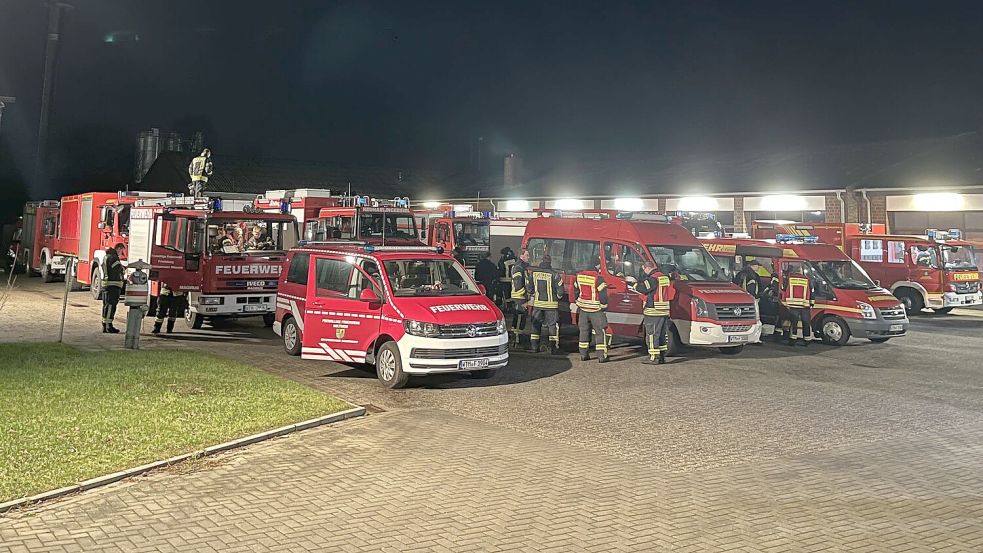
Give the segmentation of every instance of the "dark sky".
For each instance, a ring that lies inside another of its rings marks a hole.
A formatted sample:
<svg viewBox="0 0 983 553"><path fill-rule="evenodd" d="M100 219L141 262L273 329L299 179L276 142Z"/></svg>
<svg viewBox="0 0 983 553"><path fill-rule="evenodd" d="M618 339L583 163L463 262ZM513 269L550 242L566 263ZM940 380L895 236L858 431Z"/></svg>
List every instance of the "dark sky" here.
<svg viewBox="0 0 983 553"><path fill-rule="evenodd" d="M77 8L66 15L51 131L52 186L27 192L34 197L126 178L132 171L132 149L137 131L154 126L185 132L204 127L209 143L218 153L468 170L471 141L483 135L485 166L500 171L500 155L511 149L522 153L528 168L547 167L572 159L633 160L661 154L695 155L739 149L771 149L793 144L857 142L938 135L978 129L983 113L983 2L758 2L754 1L604 2L469 1L417 2L73 0ZM17 95L18 103L5 112L0 133L0 180L7 191L19 187L32 174L47 13L40 0L0 0L0 95Z"/></svg>

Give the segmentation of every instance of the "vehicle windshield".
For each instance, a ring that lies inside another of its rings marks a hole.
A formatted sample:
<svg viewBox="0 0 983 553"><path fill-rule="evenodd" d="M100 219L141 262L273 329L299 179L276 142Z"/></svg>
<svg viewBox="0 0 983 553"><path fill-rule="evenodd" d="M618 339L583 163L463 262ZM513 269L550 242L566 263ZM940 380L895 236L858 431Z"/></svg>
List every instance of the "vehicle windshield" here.
<svg viewBox="0 0 983 553"><path fill-rule="evenodd" d="M729 280L724 272L713 257L701 246L671 246L649 245L648 249L661 272L670 272L677 271L682 278L690 280L728 282Z"/></svg>
<svg viewBox="0 0 983 553"><path fill-rule="evenodd" d="M395 239L418 239L416 223L413 217L409 214L373 213L362 213L359 219L359 238L380 238L384 237Z"/></svg>
<svg viewBox="0 0 983 553"><path fill-rule="evenodd" d="M948 270L976 270L978 267L973 247L965 246L942 246L942 250L944 262L944 268Z"/></svg>
<svg viewBox="0 0 983 553"><path fill-rule="evenodd" d="M816 261L812 262L813 269L830 284L833 288L863 290L875 289L877 286L860 266L851 260L839 260L837 261Z"/></svg>
<svg viewBox="0 0 983 553"><path fill-rule="evenodd" d="M452 260L440 259L408 259L404 260L388 260L384 262L385 273L396 296L453 296L480 295L477 287L460 266Z"/></svg>
<svg viewBox="0 0 983 553"><path fill-rule="evenodd" d="M117 211L118 225L119 231L123 234L128 234L129 230L130 210L130 205L123 205L118 207L117 206Z"/></svg>
<svg viewBox="0 0 983 553"><path fill-rule="evenodd" d="M245 217L240 219L208 219L206 226L207 240L210 254L236 254L269 251L281 251L286 249L284 242L284 235L289 223L282 221L261 220Z"/></svg>
<svg viewBox="0 0 983 553"><path fill-rule="evenodd" d="M486 221L454 222L454 229L456 244L463 246L481 246L488 247L490 238L490 224Z"/></svg>

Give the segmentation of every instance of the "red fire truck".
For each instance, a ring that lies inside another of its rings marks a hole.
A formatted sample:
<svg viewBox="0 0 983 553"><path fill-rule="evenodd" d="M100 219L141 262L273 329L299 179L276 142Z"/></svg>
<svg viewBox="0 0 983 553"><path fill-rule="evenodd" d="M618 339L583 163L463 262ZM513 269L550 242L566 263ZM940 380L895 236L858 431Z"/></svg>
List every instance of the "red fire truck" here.
<svg viewBox="0 0 983 553"><path fill-rule="evenodd" d="M863 269L834 245L816 243L813 237L780 235L776 240L761 240L738 238L720 238L704 240L704 245L731 278L748 262L755 261L759 263L757 273L761 290L768 286L773 274L780 282L790 270L806 275L813 280L815 286L812 329L827 344L844 345L853 336L879 342L906 334L908 323L904 308L896 297L873 282ZM776 324L778 316L778 300L764 295L758 304L762 322Z"/></svg>
<svg viewBox="0 0 983 553"><path fill-rule="evenodd" d="M741 352L745 344L760 341L761 326L753 298L733 283L690 231L663 215L593 210L574 213L558 213L529 220L521 245L530 251L532 266L538 265L547 253L553 258L552 266L563 272L569 300L577 271L598 268L608 283L609 297L608 319L615 334L626 336L641 336L643 296L634 290L644 260L654 261L663 272L672 275L675 296L671 303L670 354L680 350L682 345L717 347L722 353L735 354ZM576 319L576 306L570 306L572 319Z"/></svg>
<svg viewBox="0 0 983 553"><path fill-rule="evenodd" d="M131 212L129 261L143 260L151 263L152 295L156 295L161 282L187 293L186 323L192 328L200 328L204 321L216 318L261 316L269 327L274 323L277 282L286 250L296 243L296 222L291 214L258 212L253 205L254 197L248 196L224 195L210 198L172 197L166 202L138 202Z"/></svg>
<svg viewBox="0 0 983 553"><path fill-rule="evenodd" d="M430 246L441 247L449 253L458 248L463 253L464 265L472 274L478 263L486 253L490 253L490 226L491 212L473 212L470 205L455 206L447 204L425 209L418 209L413 212L418 218L421 237Z"/></svg>
<svg viewBox="0 0 983 553"><path fill-rule="evenodd" d="M969 242L951 239L953 233L942 233L933 229L925 236L887 235L885 226L880 224L869 225L824 223L782 223L757 221L752 224L752 238L773 238L779 234L818 236L820 241L837 246L859 263L874 280L881 283L902 301L909 313L917 313L927 306L940 313L949 313L954 307L980 305L983 301L980 290L980 274L973 247Z"/></svg>
<svg viewBox="0 0 983 553"><path fill-rule="evenodd" d="M387 200L371 198L367 196L342 196L337 198L338 202L337 206L320 208L316 225L306 226L303 239L318 242L337 240L362 242L375 245L421 245L420 234L413 214L409 207L409 199L404 197Z"/></svg>
<svg viewBox="0 0 983 553"><path fill-rule="evenodd" d="M329 189L294 189L292 190L270 190L255 200L255 207L264 212L271 213L288 213L293 215L299 225L301 236L312 241L317 234L319 213L322 208L340 206L343 196L333 194Z"/></svg>
<svg viewBox="0 0 983 553"><path fill-rule="evenodd" d="M25 206L22 221L22 225L12 247L15 251L17 267L23 266L28 275L44 274L46 283L54 280L54 274L50 271L44 272L44 259L52 259L54 250L53 246L56 238L59 210L59 202L54 200L28 202Z"/></svg>

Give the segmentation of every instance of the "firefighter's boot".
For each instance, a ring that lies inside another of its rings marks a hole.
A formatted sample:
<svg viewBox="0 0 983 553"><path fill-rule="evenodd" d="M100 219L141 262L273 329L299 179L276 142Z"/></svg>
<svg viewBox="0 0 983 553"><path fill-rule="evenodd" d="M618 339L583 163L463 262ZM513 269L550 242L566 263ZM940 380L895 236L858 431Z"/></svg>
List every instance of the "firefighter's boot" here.
<svg viewBox="0 0 983 553"><path fill-rule="evenodd" d="M598 351L598 362L600 363L604 363L608 362L608 356L606 351Z"/></svg>
<svg viewBox="0 0 983 553"><path fill-rule="evenodd" d="M108 333L115 334L120 332L120 330L115 328L112 323L109 323L105 325L104 332Z"/></svg>
<svg viewBox="0 0 983 553"><path fill-rule="evenodd" d="M641 364L650 365L654 365L658 363L657 357L655 356L650 356L641 362L643 363Z"/></svg>
<svg viewBox="0 0 983 553"><path fill-rule="evenodd" d="M171 319L167 320L166 332L169 334L173 332L173 329L175 324L175 320Z"/></svg>
<svg viewBox="0 0 983 553"><path fill-rule="evenodd" d="M581 361L589 361L590 359L588 348L586 347L581 346L580 348L579 346L580 357Z"/></svg>
<svg viewBox="0 0 983 553"><path fill-rule="evenodd" d="M566 355L560 349L557 343L551 341L550 345L549 346L549 351L551 355Z"/></svg>
<svg viewBox="0 0 983 553"><path fill-rule="evenodd" d="M540 351L540 340L537 338L533 338L530 340L530 344L531 348L530 347L531 352L535 353L539 353Z"/></svg>
<svg viewBox="0 0 983 553"><path fill-rule="evenodd" d="M152 331L152 334L159 334L161 330L161 328L163 321L155 321Z"/></svg>
<svg viewBox="0 0 983 553"><path fill-rule="evenodd" d="M657 359L657 364L661 365L666 363L666 353L663 351L664 352L660 352Z"/></svg>

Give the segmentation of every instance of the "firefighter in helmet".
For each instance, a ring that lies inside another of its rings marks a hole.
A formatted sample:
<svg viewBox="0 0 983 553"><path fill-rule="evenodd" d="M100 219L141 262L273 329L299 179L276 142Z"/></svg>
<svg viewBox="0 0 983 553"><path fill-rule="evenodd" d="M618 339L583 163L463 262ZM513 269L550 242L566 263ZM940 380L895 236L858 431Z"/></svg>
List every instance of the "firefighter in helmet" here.
<svg viewBox="0 0 983 553"><path fill-rule="evenodd" d="M803 267L799 264L791 264L785 272L781 290L781 305L784 311L784 319L789 324L785 332L785 338L790 345L794 345L798 333L802 346L806 346L813 338L811 323L811 308L814 303L813 297L813 284Z"/></svg>
<svg viewBox="0 0 983 553"><path fill-rule="evenodd" d="M607 311L608 305L607 283L597 270L584 270L577 273L574 289L574 296L577 313L579 332L579 339L578 348L583 361L589 360L589 349L592 334L595 341L595 349L600 363L606 363L608 359L608 349L611 342L611 335L608 331Z"/></svg>
<svg viewBox="0 0 983 553"><path fill-rule="evenodd" d="M162 282L158 298L157 313L152 333L159 334L165 318L167 319L166 332L169 334L173 332L173 328L176 320L179 315L183 315L185 296L184 292L174 289Z"/></svg>
<svg viewBox="0 0 983 553"><path fill-rule="evenodd" d="M668 342L671 282L669 277L660 271L653 261L646 261L642 263L643 276L636 289L645 296L643 311L643 324L645 332L648 357L642 364L664 364L668 348Z"/></svg>
<svg viewBox="0 0 983 553"><path fill-rule="evenodd" d="M518 259L509 267L511 287L508 305L512 313L510 332L513 336L513 348L518 348L520 337L525 328L528 314L526 304L528 296L526 288L527 284L530 253L523 249Z"/></svg>
<svg viewBox="0 0 983 553"><path fill-rule="evenodd" d="M550 353L558 356L562 353L559 348L559 300L563 295L563 282L561 273L551 268L551 255L545 255L538 267L530 269L526 284L526 289L533 305L532 316L533 332L531 336L532 352L539 352L540 346L541 332L545 331L548 335Z"/></svg>
<svg viewBox="0 0 983 553"><path fill-rule="evenodd" d="M102 282L103 292L102 323L103 333L119 333L120 331L114 327L113 322L124 283L124 267L120 258L125 247L118 243L115 247L106 249L104 262L105 266L105 276Z"/></svg>
<svg viewBox="0 0 983 553"><path fill-rule="evenodd" d="M763 292L759 277L760 262L755 258L745 262L742 268L734 277L733 282L743 289L754 298L757 313L761 314L760 301ZM754 344L761 345L760 341Z"/></svg>
<svg viewBox="0 0 983 553"><path fill-rule="evenodd" d="M246 250L271 250L274 246L271 238L267 236L264 237L263 230L258 224L253 226L250 237L246 243Z"/></svg>
<svg viewBox="0 0 983 553"><path fill-rule="evenodd" d="M213 171L213 167L210 150L206 148L202 150L201 154L193 159L190 164L188 169L191 180L189 185L189 189L193 196L197 197L201 196Z"/></svg>

